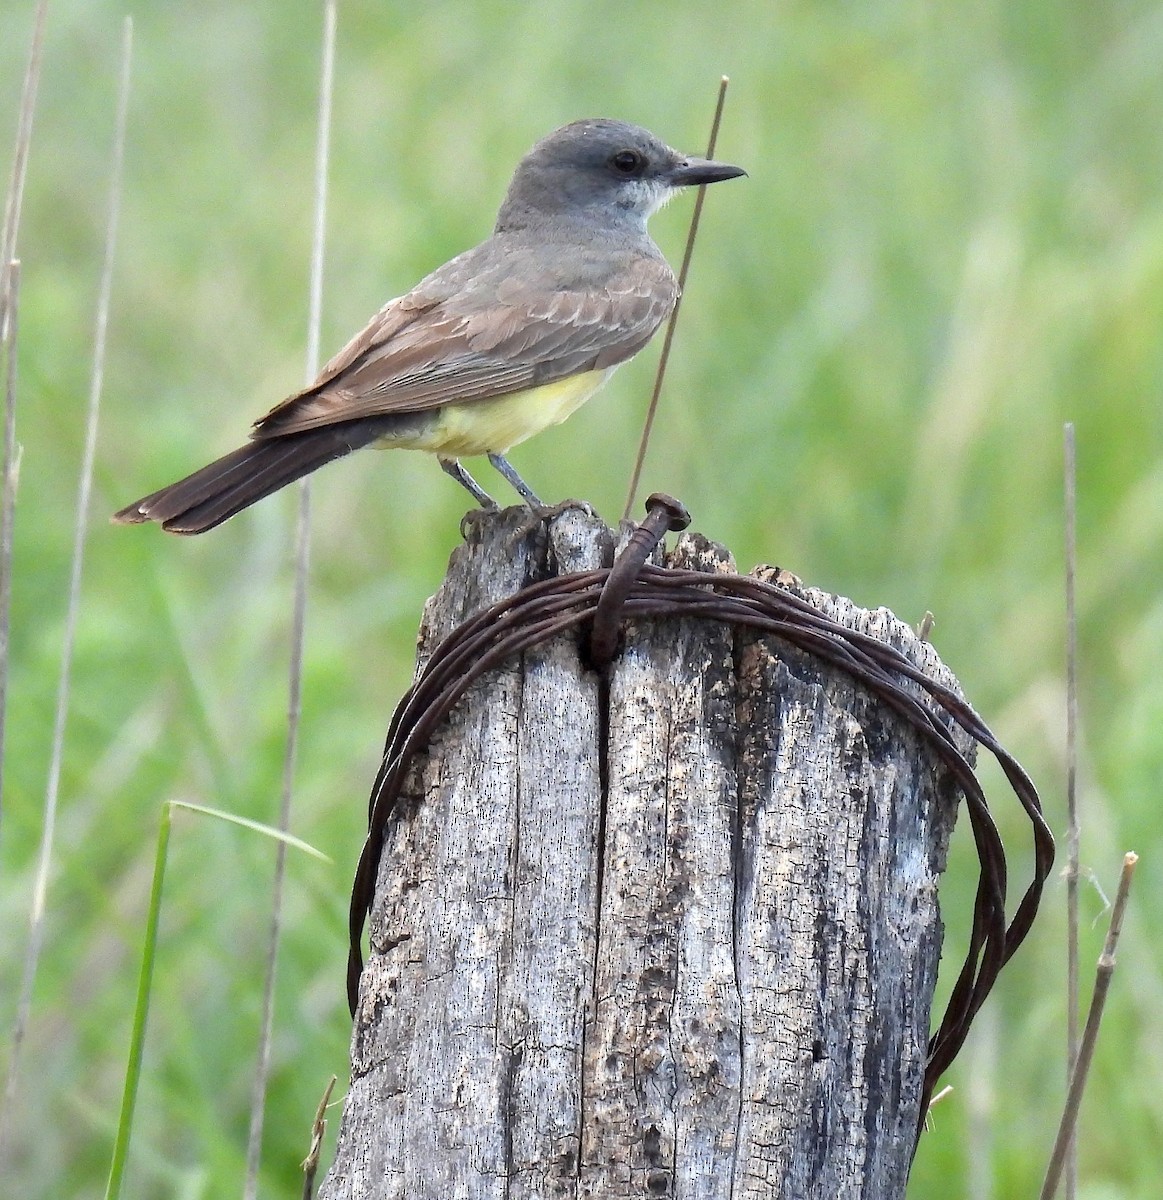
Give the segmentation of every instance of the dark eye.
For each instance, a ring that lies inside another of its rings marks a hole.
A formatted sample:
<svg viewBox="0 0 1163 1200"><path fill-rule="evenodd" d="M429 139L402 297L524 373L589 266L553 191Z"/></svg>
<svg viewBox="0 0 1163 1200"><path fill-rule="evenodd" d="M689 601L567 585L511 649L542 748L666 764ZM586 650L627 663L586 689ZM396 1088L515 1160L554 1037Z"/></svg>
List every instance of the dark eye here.
<svg viewBox="0 0 1163 1200"><path fill-rule="evenodd" d="M624 150L614 154L610 161L613 168L620 173L628 175L634 174L640 171L644 164L644 157L639 152L632 150Z"/></svg>

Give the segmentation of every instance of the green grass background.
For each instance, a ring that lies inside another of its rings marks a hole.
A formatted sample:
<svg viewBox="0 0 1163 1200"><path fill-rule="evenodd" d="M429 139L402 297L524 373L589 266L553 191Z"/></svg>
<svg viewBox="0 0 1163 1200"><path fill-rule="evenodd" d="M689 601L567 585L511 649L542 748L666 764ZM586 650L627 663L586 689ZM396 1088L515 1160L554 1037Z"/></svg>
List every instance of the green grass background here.
<svg viewBox="0 0 1163 1200"><path fill-rule="evenodd" d="M720 73L733 78L719 154L746 166L751 178L711 190L645 486L681 495L704 533L730 546L744 569L764 560L913 622L931 608L937 646L987 720L1032 772L1063 830L1062 421L1078 428L1083 841L1085 993L1123 849L1144 854L1080 1135L1082 1197L1158 1197L1163 1139L1163 835L1163 202L1163 6L1117 1L644 4L551 1L542 5L345 3L340 11L323 341L327 355L389 297L486 234L513 164L537 137L571 118L602 114L639 121L682 148L701 150ZM180 4L139 4L123 217L49 917L5 1192L31 1198L100 1195L111 1148L160 802L176 797L274 821L283 749L294 495L281 495L201 540L108 526L106 513L236 445L252 419L302 381L321 12L315 5L258 0ZM330 1072L346 1078L349 1025L343 998L344 910L378 749L391 708L408 682L419 607L441 578L466 498L428 459L364 453L317 476L303 723L293 830L334 858L332 868L292 854L261 1192L294 1196L314 1107ZM96 0L53 0L21 240L19 439L23 448L15 547L10 708L0 863L0 1027L14 1012L48 760L107 190L121 7ZM241 1187L274 849L265 840L178 813L128 1194L140 1197L216 1197ZM912 1197L1031 1197L1039 1185L1063 1096L1064 895L1056 877L1036 932L1002 979L917 1156ZM656 347L567 424L514 451L514 463L544 497L584 496L612 521L620 514ZM0 6L0 131L12 130L31 23L30 2ZM962 829L944 894L953 962L962 948L974 863ZM1029 864L1023 826L994 772L990 777L1019 880ZM690 201L655 218L656 239L677 262Z"/></svg>

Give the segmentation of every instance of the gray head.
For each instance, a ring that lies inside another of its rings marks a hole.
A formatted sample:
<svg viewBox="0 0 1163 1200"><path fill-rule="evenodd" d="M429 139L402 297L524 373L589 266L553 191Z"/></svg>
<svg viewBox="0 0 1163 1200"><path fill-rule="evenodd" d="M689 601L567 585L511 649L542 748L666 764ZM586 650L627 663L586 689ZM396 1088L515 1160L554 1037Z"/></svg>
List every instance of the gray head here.
<svg viewBox="0 0 1163 1200"><path fill-rule="evenodd" d="M680 187L717 182L747 174L743 169L729 164L679 154L642 127L613 120L595 119L574 122L558 129L538 142L518 165L497 219L497 233L541 223L547 218L608 225L613 224L645 230L646 220Z"/></svg>

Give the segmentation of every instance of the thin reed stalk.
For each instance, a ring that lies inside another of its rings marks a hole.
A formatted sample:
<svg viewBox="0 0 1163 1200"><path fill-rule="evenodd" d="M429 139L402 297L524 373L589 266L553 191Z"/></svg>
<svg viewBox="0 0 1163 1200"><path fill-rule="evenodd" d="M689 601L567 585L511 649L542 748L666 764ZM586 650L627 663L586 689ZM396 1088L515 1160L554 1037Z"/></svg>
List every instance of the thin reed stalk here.
<svg viewBox="0 0 1163 1200"><path fill-rule="evenodd" d="M4 340L8 322L10 289L9 278L18 254L18 237L37 94L40 76L47 9L47 0L39 0L34 15L33 30L20 101L12 169L6 200L3 228L0 234L0 340Z"/></svg>
<svg viewBox="0 0 1163 1200"><path fill-rule="evenodd" d="M1080 831L1077 801L1077 736L1078 702L1077 690L1076 543L1076 473L1075 434L1073 422L1064 425L1064 473L1065 587L1067 636L1066 773L1067 812L1068 816L1066 882L1067 914L1067 1062L1066 1077L1068 1085L1076 1068L1079 1049L1079 879ZM1065 1200L1075 1200L1077 1192L1077 1146L1072 1136L1066 1147L1065 1164Z"/></svg>
<svg viewBox="0 0 1163 1200"><path fill-rule="evenodd" d="M630 520L658 407L683 297L706 191L706 184L698 188L678 279L678 299L667 323L660 359L632 473L622 520ZM705 157L713 158L717 141L729 80L725 74L721 78Z"/></svg>
<svg viewBox="0 0 1163 1200"><path fill-rule="evenodd" d="M308 383L318 374L326 218L326 208L337 16L336 0L325 0L314 185L314 217L309 286L309 305L305 378ZM289 672L288 726L283 768L279 829L286 832L290 826L300 722L310 542L310 485L306 479L299 484L299 501L295 543L295 572ZM269 1078L275 990L286 868L286 846L281 842L277 848L258 1057L253 1088L244 1191L245 1200L257 1198L267 1084Z"/></svg>
<svg viewBox="0 0 1163 1200"><path fill-rule="evenodd" d="M1072 1073L1066 1102L1039 1200L1053 1200L1068 1157L1068 1149L1075 1136L1076 1125L1110 985L1116 965L1116 951L1138 855L1129 851L1125 856L1118 890L1112 910L1108 932L1097 966L1096 979L1086 1023L1079 1043L1077 1059Z"/></svg>
<svg viewBox="0 0 1163 1200"><path fill-rule="evenodd" d="M11 588L15 507L19 467L16 439L18 321L19 262L12 261L2 283L6 295L3 301L7 317L0 345L3 349L5 388L3 427L2 490L0 497L0 832L2 834L4 769L11 615Z"/></svg>
<svg viewBox="0 0 1163 1200"><path fill-rule="evenodd" d="M132 19L124 20L103 264L96 307L94 345L84 447L79 482L71 566L48 779L43 810L42 832L34 879L28 941L25 953L0 1125L0 1146L15 1101L22 1048L31 1010L32 996L45 936L46 899L53 858L67 720L70 704L72 663L79 612L87 525L104 371L114 261L121 202L122 180L132 52Z"/></svg>
<svg viewBox="0 0 1163 1200"><path fill-rule="evenodd" d="M8 680L12 552L15 502L19 466L16 445L16 318L19 284L18 236L41 65L47 0L39 0L34 16L33 30L20 101L12 168L6 199L3 225L0 229L0 345L4 348L5 370L5 398L3 452L3 491L0 500L0 833L3 819L3 772ZM3 1139L3 1114L0 1110L0 1147Z"/></svg>

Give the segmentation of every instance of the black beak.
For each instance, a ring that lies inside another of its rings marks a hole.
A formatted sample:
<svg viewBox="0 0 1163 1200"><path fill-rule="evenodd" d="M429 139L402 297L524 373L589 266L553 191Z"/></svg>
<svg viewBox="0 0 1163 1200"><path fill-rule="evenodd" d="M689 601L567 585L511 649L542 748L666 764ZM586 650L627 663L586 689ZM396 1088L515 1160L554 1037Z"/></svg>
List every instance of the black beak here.
<svg viewBox="0 0 1163 1200"><path fill-rule="evenodd" d="M677 187L708 184L748 175L743 168L727 163L699 158L688 158L671 168L667 176L667 182L673 187Z"/></svg>

